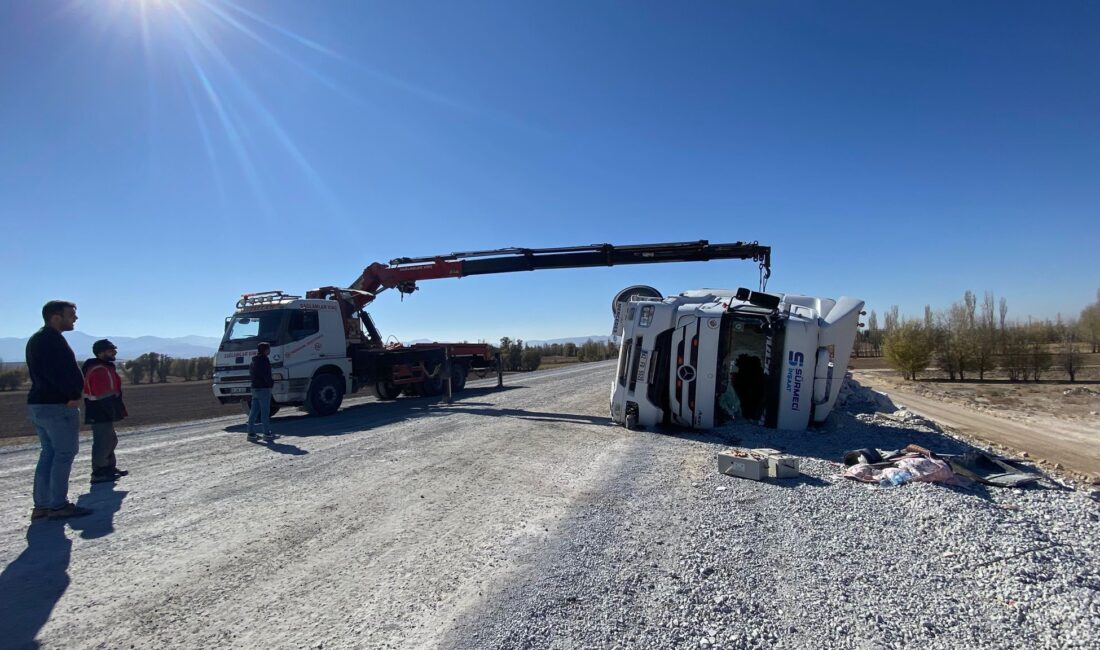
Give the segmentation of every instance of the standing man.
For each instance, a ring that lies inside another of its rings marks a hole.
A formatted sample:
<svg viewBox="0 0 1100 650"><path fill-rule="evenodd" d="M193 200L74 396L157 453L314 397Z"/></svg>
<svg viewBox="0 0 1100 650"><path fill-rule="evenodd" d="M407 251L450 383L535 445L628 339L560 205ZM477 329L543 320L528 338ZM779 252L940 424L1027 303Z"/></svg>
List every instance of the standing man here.
<svg viewBox="0 0 1100 650"><path fill-rule="evenodd" d="M94 358L89 359L83 364L84 386L85 422L91 426L93 435L91 483L110 482L128 474L125 470L118 470L114 451L119 441L113 424L128 415L122 400L121 380L116 370L114 362L117 354L117 347L107 339L95 341L92 348Z"/></svg>
<svg viewBox="0 0 1100 650"><path fill-rule="evenodd" d="M268 356L271 346L265 342L258 345L257 352L250 364L251 392L251 401L248 422L248 441L253 442L258 441L258 437L254 432L254 427L258 419L262 421L264 440L269 443L275 438L270 425L270 406L272 397L273 379L271 366Z"/></svg>
<svg viewBox="0 0 1100 650"><path fill-rule="evenodd" d="M67 498L69 478L73 461L77 453L80 418L79 406L83 388L83 378L74 354L61 332L73 330L77 318L75 304L64 301L50 301L43 306L42 313L45 325L29 339L26 349L26 360L32 385L27 397L29 416L41 443L41 451L34 478L32 520L44 518L56 519L87 515L92 511L70 503Z"/></svg>

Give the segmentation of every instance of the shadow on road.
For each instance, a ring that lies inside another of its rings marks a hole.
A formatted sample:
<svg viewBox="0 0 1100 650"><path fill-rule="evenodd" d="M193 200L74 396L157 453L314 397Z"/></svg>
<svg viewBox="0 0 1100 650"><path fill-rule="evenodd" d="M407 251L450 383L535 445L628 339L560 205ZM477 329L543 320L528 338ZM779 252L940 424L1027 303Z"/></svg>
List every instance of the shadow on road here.
<svg viewBox="0 0 1100 650"><path fill-rule="evenodd" d="M11 648L38 648L35 637L48 620L52 611L71 582L67 572L70 562L72 543L65 534L65 521L38 520L30 524L26 535L27 547L0 575L0 629L3 635L0 645Z"/></svg>
<svg viewBox="0 0 1100 650"><path fill-rule="evenodd" d="M68 520L71 528L80 532L83 539L94 539L103 537L114 532L114 516L121 508L121 504L129 492L115 489L116 483L99 483L91 485L89 492L80 496L76 504L91 509L93 514Z"/></svg>
<svg viewBox="0 0 1100 650"><path fill-rule="evenodd" d="M477 415L503 417L521 417L545 421L580 422L599 424L608 423L608 418L497 408L492 403L472 401L479 397L514 389L519 386L507 386L503 388L490 387L480 388L468 388L454 397L453 404L446 404L442 397L402 398L389 402L373 401L347 406L331 416L315 417L302 413L289 414L272 419L272 428L277 435L287 437L336 436L347 434L405 419L429 417L440 417L456 413L468 413ZM243 417L241 423L225 427L225 431L246 433L247 427ZM297 455L296 450L305 452L291 445L282 445L285 449L280 451Z"/></svg>
<svg viewBox="0 0 1100 650"><path fill-rule="evenodd" d="M254 442L258 446L265 447L271 451L283 454L295 456L307 455L310 452L291 444L273 442Z"/></svg>

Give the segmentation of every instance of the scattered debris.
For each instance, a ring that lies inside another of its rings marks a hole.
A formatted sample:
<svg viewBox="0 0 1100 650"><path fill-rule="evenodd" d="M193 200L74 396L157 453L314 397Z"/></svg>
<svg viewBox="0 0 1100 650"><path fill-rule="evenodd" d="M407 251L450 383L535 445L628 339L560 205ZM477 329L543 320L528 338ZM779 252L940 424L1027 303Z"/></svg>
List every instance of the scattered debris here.
<svg viewBox="0 0 1100 650"><path fill-rule="evenodd" d="M767 478L790 478L800 476L799 459L775 449L768 448L744 449L734 448L717 454L719 473L757 481Z"/></svg>
<svg viewBox="0 0 1100 650"><path fill-rule="evenodd" d="M1064 390L1062 394L1065 396L1095 396L1100 395L1100 392L1087 387L1081 386L1079 387L1075 387Z"/></svg>
<svg viewBox="0 0 1100 650"><path fill-rule="evenodd" d="M978 451L973 451L961 455L944 457L956 473L986 485L1001 487L1023 487L1037 483L1041 477L1037 474L1011 464L1005 459L997 457Z"/></svg>

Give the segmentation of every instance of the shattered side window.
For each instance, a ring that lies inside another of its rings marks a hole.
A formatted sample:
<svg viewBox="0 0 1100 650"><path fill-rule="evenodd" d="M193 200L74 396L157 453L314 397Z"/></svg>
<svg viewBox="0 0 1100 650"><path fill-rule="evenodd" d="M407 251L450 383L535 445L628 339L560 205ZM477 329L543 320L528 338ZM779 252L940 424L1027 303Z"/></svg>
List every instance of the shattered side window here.
<svg viewBox="0 0 1100 650"><path fill-rule="evenodd" d="M723 321L723 330L720 346L720 376L716 386L716 394L718 422L724 422L744 418L752 421L759 420L763 414L765 402L765 379L764 362L766 351L767 337L755 319L737 319L727 316Z"/></svg>

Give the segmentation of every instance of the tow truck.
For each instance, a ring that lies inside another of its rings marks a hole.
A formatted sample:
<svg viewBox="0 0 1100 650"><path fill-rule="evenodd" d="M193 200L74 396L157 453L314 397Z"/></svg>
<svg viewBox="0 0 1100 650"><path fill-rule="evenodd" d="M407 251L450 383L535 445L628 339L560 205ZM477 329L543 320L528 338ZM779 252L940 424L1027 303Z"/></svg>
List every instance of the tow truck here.
<svg viewBox="0 0 1100 650"><path fill-rule="evenodd" d="M215 358L213 395L223 403L242 402L247 406L250 399L249 365L259 343L268 342L273 373L272 413L282 406L299 406L315 416L336 413L346 395L362 391L388 401L403 395L440 395L448 384L451 391L462 392L469 372L494 367L493 349L485 343L457 343L387 344L365 308L388 288L408 295L417 290L417 281L536 270L748 258L759 263L762 286L770 272L771 248L752 241L717 244L701 241L618 246L607 244L553 248L505 248L416 258L404 257L368 265L348 288L329 286L309 290L303 296L274 291L242 294L233 314L225 319L225 332Z"/></svg>

